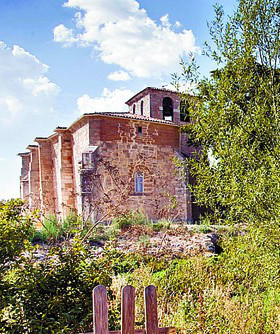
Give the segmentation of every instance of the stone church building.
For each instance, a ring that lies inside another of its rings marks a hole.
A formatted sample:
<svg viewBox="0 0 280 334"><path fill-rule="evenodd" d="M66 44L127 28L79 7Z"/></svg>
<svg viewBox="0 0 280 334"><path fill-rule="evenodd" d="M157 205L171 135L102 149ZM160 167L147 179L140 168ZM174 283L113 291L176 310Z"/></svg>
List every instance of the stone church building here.
<svg viewBox="0 0 280 334"><path fill-rule="evenodd" d="M189 120L184 114L180 113L180 94L170 90L147 87L126 102L129 107L129 111L125 113L106 112L102 113L86 113L68 127L57 127L49 137L38 137L34 139L36 144L27 146L28 152L18 154L22 159L20 182L21 198L29 202L30 208L39 209L46 214L55 214L63 218L72 210L76 210L80 214L88 215L93 218L107 218L116 212L122 212L126 210L142 210L152 219L168 218L191 221L197 217L197 210L191 202L191 198L187 186L188 181L187 172L175 166L175 159L182 161L191 151L185 134L180 132L180 125Z"/></svg>

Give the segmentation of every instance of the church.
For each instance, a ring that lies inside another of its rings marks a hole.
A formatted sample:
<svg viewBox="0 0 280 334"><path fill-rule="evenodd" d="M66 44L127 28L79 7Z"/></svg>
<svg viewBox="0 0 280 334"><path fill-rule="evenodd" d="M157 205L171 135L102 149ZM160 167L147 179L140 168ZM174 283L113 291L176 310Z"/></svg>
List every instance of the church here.
<svg viewBox="0 0 280 334"><path fill-rule="evenodd" d="M87 113L83 115L68 127L57 127L49 137L35 137L35 144L27 146L28 152L18 153L22 160L20 183L21 199L28 201L30 209L38 209L45 214L53 214L63 219L73 210L82 215L94 219L108 219L116 213L132 210L139 210L146 214L150 219L156 220L164 218L191 222L196 219L199 211L192 202L188 187L188 172L178 165L193 149L187 145L187 135L180 131L180 126L189 120L188 116L180 111L180 94L172 90L147 87L131 98L126 103L129 108L128 112L118 113L112 112L94 113Z"/></svg>

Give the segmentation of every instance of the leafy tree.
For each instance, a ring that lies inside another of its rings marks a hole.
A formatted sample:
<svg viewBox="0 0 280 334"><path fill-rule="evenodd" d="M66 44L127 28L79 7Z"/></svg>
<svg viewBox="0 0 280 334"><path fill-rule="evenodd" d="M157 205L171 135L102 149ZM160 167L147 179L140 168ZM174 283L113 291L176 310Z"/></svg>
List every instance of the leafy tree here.
<svg viewBox="0 0 280 334"><path fill-rule="evenodd" d="M213 44L206 44L205 54L216 63L218 69L211 73L210 78L198 79L197 67L193 61L190 65L184 64L184 79L196 85L195 92L198 98L193 100L190 107L192 122L186 128L191 143L199 148L187 162L191 175L198 180L192 189L199 204L204 204L210 208L216 221L247 224L252 223L256 226L268 223L280 224L280 79L279 61L280 51L280 2L276 0L239 0L234 15L226 17L221 6L215 5L215 18L209 26Z"/></svg>

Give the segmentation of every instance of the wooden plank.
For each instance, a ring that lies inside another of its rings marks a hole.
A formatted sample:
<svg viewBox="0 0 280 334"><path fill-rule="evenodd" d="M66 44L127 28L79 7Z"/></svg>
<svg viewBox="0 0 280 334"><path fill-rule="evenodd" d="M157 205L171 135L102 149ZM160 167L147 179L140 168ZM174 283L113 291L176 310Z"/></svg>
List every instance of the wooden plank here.
<svg viewBox="0 0 280 334"><path fill-rule="evenodd" d="M146 333L149 334L159 334L158 322L157 305L156 287L152 285L149 285L149 286L145 288L145 311L146 329Z"/></svg>
<svg viewBox="0 0 280 334"><path fill-rule="evenodd" d="M170 327L166 328L159 328L159 334L176 334L176 329L173 327ZM145 329L135 329L134 334L146 334L146 333ZM109 334L121 334L121 331L119 330L115 330L117 331L109 331ZM79 333L82 334L95 334L92 332L90 333Z"/></svg>
<svg viewBox="0 0 280 334"><path fill-rule="evenodd" d="M135 318L135 298L134 287L130 285L127 285L127 286L123 288L122 293L121 316L121 334L134 334Z"/></svg>
<svg viewBox="0 0 280 334"><path fill-rule="evenodd" d="M108 315L107 296L106 289L103 285L99 285L93 289L93 330L94 334L107 334L109 333L108 326Z"/></svg>

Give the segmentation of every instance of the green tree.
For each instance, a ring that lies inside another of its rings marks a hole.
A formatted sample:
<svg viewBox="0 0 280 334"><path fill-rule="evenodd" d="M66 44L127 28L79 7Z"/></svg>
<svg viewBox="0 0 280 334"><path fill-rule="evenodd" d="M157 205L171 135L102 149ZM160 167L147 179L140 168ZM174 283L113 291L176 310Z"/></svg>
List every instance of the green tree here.
<svg viewBox="0 0 280 334"><path fill-rule="evenodd" d="M209 24L213 45L206 44L205 54L216 63L217 69L211 73L210 77L199 80L194 62L184 66L184 79L196 85L195 92L198 98L193 100L190 107L192 122L184 129L189 133L190 144L200 147L187 162L191 175L198 180L192 189L199 204L205 205L212 210L214 220L230 223L254 224L256 226L268 223L280 224L280 72L279 67L280 45L280 0L239 0L234 15L226 17L221 6L215 5L215 19Z"/></svg>

